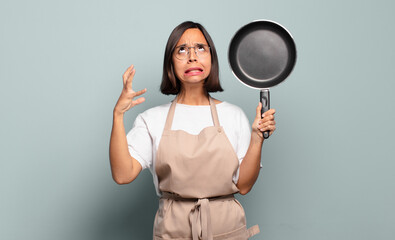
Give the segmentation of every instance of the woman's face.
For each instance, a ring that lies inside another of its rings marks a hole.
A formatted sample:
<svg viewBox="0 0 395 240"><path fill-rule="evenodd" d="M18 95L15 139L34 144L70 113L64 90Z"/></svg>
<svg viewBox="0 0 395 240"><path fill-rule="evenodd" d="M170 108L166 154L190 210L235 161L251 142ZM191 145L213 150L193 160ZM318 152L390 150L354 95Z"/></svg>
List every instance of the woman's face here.
<svg viewBox="0 0 395 240"><path fill-rule="evenodd" d="M199 52L199 49L189 48L189 55L184 59L179 59L175 54L181 49L178 47L182 46L181 51L187 51L189 47L197 47L205 45L208 45L206 40L203 34L199 29L195 28L191 28L186 30L181 37L176 45L176 48L173 54L172 58L174 69L175 74L180 81L183 86L191 84L192 85L200 84L203 86L205 79L209 76L211 69L211 57L210 50L203 56L197 56L195 50Z"/></svg>

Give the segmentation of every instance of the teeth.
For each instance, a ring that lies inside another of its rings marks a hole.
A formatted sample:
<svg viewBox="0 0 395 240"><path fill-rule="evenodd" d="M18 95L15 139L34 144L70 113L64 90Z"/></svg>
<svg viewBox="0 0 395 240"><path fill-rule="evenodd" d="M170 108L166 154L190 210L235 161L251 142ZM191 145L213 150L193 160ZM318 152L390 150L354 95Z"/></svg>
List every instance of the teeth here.
<svg viewBox="0 0 395 240"><path fill-rule="evenodd" d="M199 72L203 71L199 69L195 69L193 70L189 70L185 71L188 73L189 72Z"/></svg>

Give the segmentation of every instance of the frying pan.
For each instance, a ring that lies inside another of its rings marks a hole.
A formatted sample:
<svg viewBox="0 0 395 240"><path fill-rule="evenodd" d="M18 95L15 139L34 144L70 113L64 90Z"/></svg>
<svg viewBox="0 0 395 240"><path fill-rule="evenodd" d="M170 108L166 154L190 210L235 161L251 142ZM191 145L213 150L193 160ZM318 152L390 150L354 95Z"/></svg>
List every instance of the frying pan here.
<svg viewBox="0 0 395 240"><path fill-rule="evenodd" d="M242 83L252 88L260 89L260 100L262 104L261 114L270 109L270 94L269 87L272 87L284 81L293 70L296 60L296 47L293 39L289 31L276 22L268 20L256 20L240 28L233 37L229 45L228 56L229 63L233 73ZM266 140L269 136L269 131L267 131L262 134Z"/></svg>

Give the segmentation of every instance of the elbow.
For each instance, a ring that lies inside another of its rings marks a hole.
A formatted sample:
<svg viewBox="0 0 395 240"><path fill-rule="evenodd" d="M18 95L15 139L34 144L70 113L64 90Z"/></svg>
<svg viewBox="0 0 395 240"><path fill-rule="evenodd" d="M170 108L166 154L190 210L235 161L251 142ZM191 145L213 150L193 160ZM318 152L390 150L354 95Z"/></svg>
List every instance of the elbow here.
<svg viewBox="0 0 395 240"><path fill-rule="evenodd" d="M113 176L113 180L119 185L123 185L131 183L133 180L128 178L124 178Z"/></svg>
<svg viewBox="0 0 395 240"><path fill-rule="evenodd" d="M239 192L241 195L245 195L251 191L252 187L241 187L239 188Z"/></svg>
<svg viewBox="0 0 395 240"><path fill-rule="evenodd" d="M246 195L250 190L248 190L240 189L239 193L242 195Z"/></svg>
<svg viewBox="0 0 395 240"><path fill-rule="evenodd" d="M124 185L130 183L126 181L113 180L119 185Z"/></svg>

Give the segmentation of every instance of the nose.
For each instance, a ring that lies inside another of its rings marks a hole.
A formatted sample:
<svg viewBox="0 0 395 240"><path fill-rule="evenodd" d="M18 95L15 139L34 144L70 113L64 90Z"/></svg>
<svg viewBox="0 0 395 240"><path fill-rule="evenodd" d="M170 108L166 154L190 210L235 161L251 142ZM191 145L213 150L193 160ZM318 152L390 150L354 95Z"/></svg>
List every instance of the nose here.
<svg viewBox="0 0 395 240"><path fill-rule="evenodd" d="M189 53L189 57L188 61L190 62L197 61L197 58L194 46L192 49L191 47Z"/></svg>

